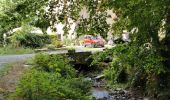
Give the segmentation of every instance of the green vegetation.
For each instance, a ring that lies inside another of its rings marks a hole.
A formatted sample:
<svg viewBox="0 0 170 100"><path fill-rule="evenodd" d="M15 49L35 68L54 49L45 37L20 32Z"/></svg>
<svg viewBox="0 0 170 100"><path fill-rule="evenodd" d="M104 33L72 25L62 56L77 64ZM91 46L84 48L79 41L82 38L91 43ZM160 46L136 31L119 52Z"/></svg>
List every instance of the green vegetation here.
<svg viewBox="0 0 170 100"><path fill-rule="evenodd" d="M133 88L140 88L144 91L144 95L150 96L151 98L162 99L167 99L170 95L165 94L165 91L169 93L170 87L170 40L170 11L169 0L72 0L74 1L66 0L19 0L0 0L0 38L1 44L3 43L2 38L4 33L6 33L10 30L23 25L23 23L29 26L34 26L38 27L42 29L45 34L45 29L50 26L53 32L56 32L55 24L60 22L65 23L64 28L64 34L67 35L70 27L67 20L71 19L78 24L76 30L78 36L86 34L100 35L106 38L108 32L115 36L121 36L123 31L123 30L127 30L130 35L131 42L117 45L117 46L102 53L98 53L93 55L93 61L91 65L97 66L97 67L102 69L109 83L112 85L125 83L128 87ZM49 84L53 80L46 77L54 74L54 77L60 77L56 82L60 81L64 77L66 77L66 80L62 83L65 84L68 77L74 80L75 76L75 70L70 68L67 60L62 61L59 59L63 59L66 57L43 55L41 56L37 56L35 64L37 64L34 70L32 70L34 79L38 75L42 78L41 82L48 80L45 86ZM43 37L33 34L24 30L24 31L18 33L22 34L16 34L12 36L13 43L20 46L37 48L35 47L41 47L48 44L48 36L43 35ZM110 15L106 15L108 11L116 14L116 18L112 18L114 22L112 24L108 24L106 20ZM66 94L73 94L68 92L62 91L57 91L59 97L67 98L75 98ZM32 95L34 90L30 89L31 93L27 94L27 91L22 93L21 97L26 95L32 98L37 98L38 93L34 93L37 95ZM84 16L80 15L81 10L86 8L88 15L85 19ZM55 41L51 41L54 47L60 47L61 43L57 40ZM60 12L56 12L54 8L63 6ZM69 39L65 44L71 44ZM74 89L66 85L69 90ZM60 85L55 88L57 89L60 88ZM43 8L48 7L48 10ZM46 87L45 89L42 91L46 91ZM47 98L42 96L41 93L42 98ZM21 91L23 89L22 85ZM27 88L29 89L29 84ZM73 83L69 83L70 85Z"/></svg>
<svg viewBox="0 0 170 100"><path fill-rule="evenodd" d="M75 99L88 100L90 99L90 95L88 98L87 93L88 92L89 92L90 85L89 82L83 81L83 80L79 78L75 78L67 79L60 77L56 74L54 74L42 71L38 71L34 69L27 72L20 81L20 83L19 83L15 93L13 95L12 93L11 99L15 100L19 98L22 98L28 100L37 100L48 99L52 100L61 99Z"/></svg>
<svg viewBox="0 0 170 100"><path fill-rule="evenodd" d="M161 79L157 80L160 75L164 73L167 73L163 65L162 66L162 61L164 61L164 59L160 56L155 55L156 53L156 51L152 49L148 49L145 47L136 48L135 45L131 44L120 44L115 47L111 49L109 49L102 53L98 53L94 55L93 54L93 59L94 59L92 63L94 65L96 65L101 68L104 67L103 73L104 73L107 80L113 87L118 86L122 84L124 84L124 88L134 88L143 89L145 90L144 93L145 94L152 96L153 96L153 93L161 93L162 90L163 92L163 87L167 85L169 83L166 83L168 79L165 79L161 81ZM108 63L108 66L103 66L102 63ZM162 86L158 85L161 84Z"/></svg>
<svg viewBox="0 0 170 100"><path fill-rule="evenodd" d="M9 64L4 64L4 67L1 67L0 70L0 78L7 74L9 70L13 67L11 63Z"/></svg>
<svg viewBox="0 0 170 100"><path fill-rule="evenodd" d="M170 48L169 43L169 34L170 32L169 27L170 23L170 18L169 0L161 0L157 1L153 0L148 1L144 0L102 0L101 6L98 8L105 8L114 9L114 11L118 17L118 19L112 27L116 34L121 34L124 29L129 30L131 37L131 43L118 45L110 51L108 51L108 55L111 54L113 58L110 64L109 68L104 71L109 81L114 84L116 83L127 82L129 86L134 88L138 88L138 86L142 87L145 91L145 95L148 95L154 98L160 99L160 93L164 99L169 97L166 93L163 97L162 93L169 92L170 87L169 82L170 69L169 68L170 57L169 52ZM102 60L106 57L107 53L103 53L98 56L97 54L98 61ZM163 38L160 37L160 34L164 34ZM133 33L132 30L136 30Z"/></svg>
<svg viewBox="0 0 170 100"><path fill-rule="evenodd" d="M22 25L22 23L26 23L31 21L33 25L33 23L37 22L36 26L37 25L41 22L39 20L35 21L35 20L33 21L31 20L34 19L44 19L41 24L41 25L45 26L43 27L41 28L46 28L44 27L49 24L44 20L49 20L44 17L46 16L43 16L44 12L43 14L44 9L43 11L43 6L45 6L48 1L49 0L33 0L35 1L29 0L17 0L13 1L13 0L11 1L1 0L0 3L1 1L0 6L1 4L0 13L0 32L1 34L7 32L11 29L18 27ZM37 13L36 10L41 11L41 14L40 12L39 17L35 14Z"/></svg>
<svg viewBox="0 0 170 100"><path fill-rule="evenodd" d="M72 67L69 63L69 58L68 60L65 56L53 55L44 54L40 54L36 56L34 61L35 63L35 68L40 69L38 70L43 70L47 72L50 72L58 74L58 76L67 77L74 77L76 73L75 69L73 68Z"/></svg>
<svg viewBox="0 0 170 100"><path fill-rule="evenodd" d="M29 48L19 47L14 48L13 46L9 45L5 47L1 47L0 50L0 55L5 55L18 54L29 54L34 52L33 49Z"/></svg>
<svg viewBox="0 0 170 100"><path fill-rule="evenodd" d="M76 77L76 73L77 74L75 70L69 63L69 58L68 60L65 56L55 55L40 54L35 57L34 61L35 66L33 68L26 72L27 73L23 76L18 85L15 93L11 94L10 98L9 99L15 100L20 98L28 100L32 100L51 99L49 100L63 99L90 100L91 98L89 95L90 90L91 86L91 82L87 81L80 77Z"/></svg>
<svg viewBox="0 0 170 100"><path fill-rule="evenodd" d="M7 33L7 37L9 37L9 32L11 32L14 28L18 28L24 25L29 26L29 27L24 27L23 30L18 31L16 34L12 35L12 39L8 39L12 42L13 45L18 46L29 47L33 48L40 47L44 46L46 43L49 43L48 37L49 36L45 35L30 34L31 30L30 32L30 25L35 27L37 26L42 29L43 32L46 33L46 30L49 25L48 19L46 19L45 14L44 12L43 14L44 9L43 7L47 2L49 0L38 0L34 1L30 0L19 0L11 1L1 0L0 3L0 22L1 20L0 27L0 43L2 46L3 42L3 34L6 33ZM36 15L36 10L42 11L41 12L39 15ZM32 20L32 19L36 19L37 20ZM15 48L14 46L13 48ZM41 20L42 19L44 20Z"/></svg>
<svg viewBox="0 0 170 100"><path fill-rule="evenodd" d="M42 47L46 44L50 43L50 40L48 35L38 35L31 33L23 33L17 32L19 33L13 33L15 34L11 36L11 41L14 47L19 47L23 46L24 47L35 48Z"/></svg>

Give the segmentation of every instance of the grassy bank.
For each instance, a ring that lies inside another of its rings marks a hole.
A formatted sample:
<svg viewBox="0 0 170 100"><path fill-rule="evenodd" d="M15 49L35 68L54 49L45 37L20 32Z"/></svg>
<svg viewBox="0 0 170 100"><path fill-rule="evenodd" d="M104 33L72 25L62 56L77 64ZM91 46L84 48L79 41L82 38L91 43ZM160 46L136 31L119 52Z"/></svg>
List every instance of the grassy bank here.
<svg viewBox="0 0 170 100"><path fill-rule="evenodd" d="M8 72L12 67L13 63L9 63L11 64L5 64L4 67L0 68L0 78L8 73Z"/></svg>
<svg viewBox="0 0 170 100"><path fill-rule="evenodd" d="M15 48L11 46L6 46L8 47L0 47L0 55L5 55L18 54L26 54L33 53L33 49L28 48L20 47Z"/></svg>

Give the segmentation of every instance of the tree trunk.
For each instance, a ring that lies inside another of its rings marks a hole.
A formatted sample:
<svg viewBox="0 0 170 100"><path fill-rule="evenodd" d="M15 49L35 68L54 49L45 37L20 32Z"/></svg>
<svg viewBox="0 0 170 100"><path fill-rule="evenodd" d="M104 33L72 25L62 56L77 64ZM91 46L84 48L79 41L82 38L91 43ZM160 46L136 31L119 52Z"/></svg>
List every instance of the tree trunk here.
<svg viewBox="0 0 170 100"><path fill-rule="evenodd" d="M164 45L166 49L163 49L165 50L161 53L163 53L163 58L164 56L167 60L164 62L165 66L169 67L170 70L170 28L169 26L166 30L166 36L163 42L163 46ZM169 25L170 25L170 11L167 17L166 24Z"/></svg>

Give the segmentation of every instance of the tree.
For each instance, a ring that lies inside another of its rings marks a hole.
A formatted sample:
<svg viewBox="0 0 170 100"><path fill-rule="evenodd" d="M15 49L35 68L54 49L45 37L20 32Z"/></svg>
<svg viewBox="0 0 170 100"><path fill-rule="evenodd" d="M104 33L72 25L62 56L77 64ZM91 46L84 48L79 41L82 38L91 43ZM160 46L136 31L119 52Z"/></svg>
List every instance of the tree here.
<svg viewBox="0 0 170 100"><path fill-rule="evenodd" d="M170 11L168 3L169 3L169 0L161 0L157 1L153 0L148 1L146 0L130 0L126 1L120 0L116 0L114 1L107 1L109 7L113 6L116 10L119 16L120 14L120 20L123 19L127 18L131 22L125 27L129 30L130 30L135 27L135 28L137 27L138 28L138 32L134 35L133 42L140 46L146 43L151 43L152 46L156 48L157 52L161 53L163 47L164 50L166 46L167 48L170 46L167 42L169 39L169 23L169 11ZM162 27L162 20L166 20L166 22L164 26L167 27L163 30L168 30L165 32L165 36L164 41L160 41L159 32L159 31ZM170 55L169 57L166 57L166 59L170 59ZM166 41L166 43L164 43L162 42Z"/></svg>
<svg viewBox="0 0 170 100"><path fill-rule="evenodd" d="M24 22L27 23L31 21L32 21L33 17L34 19L36 15L37 17L37 12L41 9L43 9L43 6L44 8L48 1L48 0L19 0L11 1L13 0L7 1L9 0L3 0L5 1L1 1L1 4L2 8L0 10L1 10L0 19L1 23L0 24L0 33L3 33L9 31L9 30L14 28L17 27L22 26L20 25Z"/></svg>
<svg viewBox="0 0 170 100"><path fill-rule="evenodd" d="M113 72L115 72L117 76L121 70L125 68L130 69L130 74L134 80L136 76L139 83L143 80L140 80L141 77L145 77L146 81L143 83L145 83L147 88L151 90L152 90L151 94L158 94L158 90L162 90L170 88L168 84L169 78L170 72L169 74L170 68L169 69L170 61L170 40L170 36L169 38L170 30L169 32L170 26L170 16L169 18L170 13L169 0L101 0L102 4L101 8L105 10L106 9L114 9L115 12L118 17L117 23L113 24L113 29L117 34L121 34L124 29L130 31L134 29L137 31L131 32L131 43L127 45L119 46L108 52L113 52L114 56L118 57L116 58L118 59L112 61L112 69L117 68L117 71L109 70ZM163 31L164 30L165 37L162 41L159 36L161 28ZM132 79L129 81L133 83ZM162 23L165 21L165 24ZM90 13L93 14L95 13Z"/></svg>
<svg viewBox="0 0 170 100"><path fill-rule="evenodd" d="M170 67L169 69L170 61L170 9L169 5L170 1L168 0L49 0L51 1L45 0L23 0L7 1L3 0L1 4L0 21L0 32L6 32L10 29L21 25L23 21L26 22L31 22L35 25L41 27L43 30L46 29L49 24L48 18L50 20L50 24L53 28L53 31L56 31L54 25L59 22L65 23L65 34L69 28L68 19L70 18L78 23L77 32L85 34L92 34L94 33L101 34L104 38L109 30L109 27L105 20L107 17L106 11L109 9L114 10L118 18L116 23L112 25L113 30L115 30L115 33L121 34L124 29L130 31L135 28L136 30L135 32L131 33L132 37L131 38L132 42L127 46L120 46L122 51L119 53L119 47L115 53L120 55L121 59L118 59L126 65L128 61L128 66L131 66L131 69L135 69L134 73L132 73L133 77L134 75L141 70L146 74L147 74L148 82L152 83L152 78L156 78L154 81L158 87L162 81L163 76L164 81L168 82L168 78ZM83 7L87 8L89 14L89 18L82 18L79 13ZM161 29L165 30L165 38L161 41L159 35ZM43 8L47 6L49 8L47 14L49 15L45 15ZM56 12L56 7L61 8L60 11ZM32 18L37 18L37 20L32 21ZM165 24L161 23L165 20ZM164 89L168 87L166 86L164 85ZM108 51L113 53L114 51ZM124 50L127 52L125 54ZM8 2L8 5L5 4ZM122 48L126 47L125 49Z"/></svg>
<svg viewBox="0 0 170 100"><path fill-rule="evenodd" d="M136 56L141 54L139 53L143 52L139 50L144 46L144 45L149 44L149 50L148 55L145 55L144 59L140 58L135 60L134 64L137 64L139 67L141 64L140 70L144 67L144 71L146 71L147 75L149 75L147 79L147 85L149 82L150 86L154 88L152 92L152 94L159 94L155 90L155 88L161 90L161 91L165 89L165 91L169 89L168 84L170 72L169 74L170 67L169 69L170 61L170 43L169 45L170 36L169 38L170 30L169 32L170 26L170 16L169 18L170 13L170 9L169 5L170 1L168 0L116 0L113 1L109 0L104 0L108 8L112 8L112 6L119 17L119 19L117 23L118 27L116 28L121 29L121 27L124 27L130 31L134 28L138 28L138 31L132 34L132 43L135 47L140 49L138 50ZM163 33L165 34L165 37L162 41L159 36L160 33L159 29L167 30ZM123 21L124 20L128 21L128 24L121 25L118 23ZM127 54L133 54L133 48L131 52ZM142 64L138 63L138 61L143 62ZM165 20L165 24L161 23Z"/></svg>
<svg viewBox="0 0 170 100"><path fill-rule="evenodd" d="M48 20L43 12L46 9L44 9L48 2L48 0L1 0L0 3L0 36L0 41L2 44L2 34L8 32L13 29L19 27L24 23L29 24L31 24L42 29L43 32L47 32L44 30L47 30L47 27L49 24ZM39 16L38 13L38 12L40 12ZM36 19L38 20L35 20Z"/></svg>

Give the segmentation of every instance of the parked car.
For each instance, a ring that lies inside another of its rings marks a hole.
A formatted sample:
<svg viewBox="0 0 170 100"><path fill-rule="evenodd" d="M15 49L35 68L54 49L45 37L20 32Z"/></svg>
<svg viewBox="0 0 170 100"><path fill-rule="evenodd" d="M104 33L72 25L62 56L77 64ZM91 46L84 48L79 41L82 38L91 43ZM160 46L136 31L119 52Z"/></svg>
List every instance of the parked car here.
<svg viewBox="0 0 170 100"><path fill-rule="evenodd" d="M83 39L83 46L88 47L104 47L105 43L106 43L104 39L100 36L95 36L97 37L90 35L85 35Z"/></svg>

